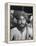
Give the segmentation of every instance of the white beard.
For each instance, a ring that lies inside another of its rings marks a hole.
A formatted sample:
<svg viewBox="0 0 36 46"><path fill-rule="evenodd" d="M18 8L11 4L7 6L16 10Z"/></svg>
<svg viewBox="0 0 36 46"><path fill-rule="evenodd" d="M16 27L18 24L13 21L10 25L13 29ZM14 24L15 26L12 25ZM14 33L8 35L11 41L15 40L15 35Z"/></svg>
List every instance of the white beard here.
<svg viewBox="0 0 36 46"><path fill-rule="evenodd" d="M12 29L11 30L11 41L14 36L14 40L25 40L26 36L26 26L24 29L22 33L17 29L17 27L16 27Z"/></svg>

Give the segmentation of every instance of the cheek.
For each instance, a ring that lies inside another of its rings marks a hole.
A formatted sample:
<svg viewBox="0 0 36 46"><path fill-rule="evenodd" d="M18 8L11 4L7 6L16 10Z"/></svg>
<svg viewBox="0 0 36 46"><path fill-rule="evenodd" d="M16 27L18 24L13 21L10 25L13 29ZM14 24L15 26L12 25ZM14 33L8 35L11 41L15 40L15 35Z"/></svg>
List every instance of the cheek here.
<svg viewBox="0 0 36 46"><path fill-rule="evenodd" d="M18 23L21 24L21 21L19 19Z"/></svg>
<svg viewBox="0 0 36 46"><path fill-rule="evenodd" d="M25 24L26 22L26 20L24 20L21 22Z"/></svg>

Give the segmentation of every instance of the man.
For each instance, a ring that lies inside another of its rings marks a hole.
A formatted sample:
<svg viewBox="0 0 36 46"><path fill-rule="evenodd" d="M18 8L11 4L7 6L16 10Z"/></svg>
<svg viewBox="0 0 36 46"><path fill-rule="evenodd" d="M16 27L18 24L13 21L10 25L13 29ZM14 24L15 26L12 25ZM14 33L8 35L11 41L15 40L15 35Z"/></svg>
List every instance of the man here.
<svg viewBox="0 0 36 46"><path fill-rule="evenodd" d="M13 27L15 28L11 29L11 34L10 32L11 36L11 40L25 40L26 38L26 18L24 12L25 11L16 11L14 12L15 20L16 21L17 20L17 27ZM16 22L15 22L15 23L16 23Z"/></svg>

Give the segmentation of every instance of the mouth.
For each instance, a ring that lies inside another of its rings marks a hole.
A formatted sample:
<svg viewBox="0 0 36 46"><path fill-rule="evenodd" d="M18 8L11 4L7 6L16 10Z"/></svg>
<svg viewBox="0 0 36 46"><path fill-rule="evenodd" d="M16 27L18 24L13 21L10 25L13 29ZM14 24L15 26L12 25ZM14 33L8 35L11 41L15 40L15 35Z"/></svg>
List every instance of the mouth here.
<svg viewBox="0 0 36 46"><path fill-rule="evenodd" d="M24 25L25 24L21 24L19 25L23 27Z"/></svg>

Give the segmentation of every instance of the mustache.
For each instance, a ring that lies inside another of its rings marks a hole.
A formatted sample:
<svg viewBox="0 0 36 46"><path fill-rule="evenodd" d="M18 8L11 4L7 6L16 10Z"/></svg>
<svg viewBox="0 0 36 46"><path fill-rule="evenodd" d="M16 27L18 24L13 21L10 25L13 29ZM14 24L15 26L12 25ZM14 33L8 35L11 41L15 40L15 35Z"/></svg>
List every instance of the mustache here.
<svg viewBox="0 0 36 46"><path fill-rule="evenodd" d="M18 25L25 25L22 23L20 24Z"/></svg>

